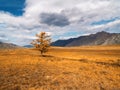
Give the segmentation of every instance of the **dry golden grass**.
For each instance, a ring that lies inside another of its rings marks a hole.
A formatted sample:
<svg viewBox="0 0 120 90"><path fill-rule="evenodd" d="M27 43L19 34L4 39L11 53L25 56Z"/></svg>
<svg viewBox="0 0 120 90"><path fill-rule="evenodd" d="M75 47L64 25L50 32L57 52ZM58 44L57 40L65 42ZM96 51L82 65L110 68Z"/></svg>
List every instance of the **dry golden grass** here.
<svg viewBox="0 0 120 90"><path fill-rule="evenodd" d="M64 48L58 47L52 47L50 51L43 57L40 56L40 52L37 51L33 49L24 49L4 50L0 50L0 90L120 90L120 47L119 45L117 46L95 46L89 47L91 46L83 47L68 47Z"/></svg>

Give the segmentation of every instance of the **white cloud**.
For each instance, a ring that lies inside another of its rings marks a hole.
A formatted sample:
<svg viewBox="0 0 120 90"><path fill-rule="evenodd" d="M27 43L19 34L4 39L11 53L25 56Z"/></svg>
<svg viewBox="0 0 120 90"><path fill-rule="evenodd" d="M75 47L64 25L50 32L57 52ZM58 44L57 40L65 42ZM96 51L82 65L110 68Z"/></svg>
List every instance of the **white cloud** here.
<svg viewBox="0 0 120 90"><path fill-rule="evenodd" d="M82 32L83 34L97 32L97 31L106 30L108 27L110 32L111 31L120 32L120 30L118 26L120 26L120 0L26 0L26 6L24 10L26 12L21 16L17 17L12 15L12 14L4 12L0 12L0 35L4 34L5 35L7 36L6 39L9 38L9 41L22 45L23 44L27 44L30 39L34 39L35 38L34 36L35 34L41 32L39 31L44 31L48 32L54 36L58 36L58 38L54 38L53 40L55 40L59 38L61 38L61 36L65 37L67 36L62 36L66 33L72 32L74 31L81 35L83 35L79 33ZM51 26L41 23L41 20L40 15L43 13L55 13L60 14L67 17L69 20L70 24L63 27L55 26ZM118 17L115 21L114 21L99 25L93 25L91 24L95 22L99 22L102 20L110 20L115 18ZM114 29L118 28L117 29L117 30ZM21 40L20 41L20 42L17 41ZM73 33L73 35L72 38L74 35Z"/></svg>

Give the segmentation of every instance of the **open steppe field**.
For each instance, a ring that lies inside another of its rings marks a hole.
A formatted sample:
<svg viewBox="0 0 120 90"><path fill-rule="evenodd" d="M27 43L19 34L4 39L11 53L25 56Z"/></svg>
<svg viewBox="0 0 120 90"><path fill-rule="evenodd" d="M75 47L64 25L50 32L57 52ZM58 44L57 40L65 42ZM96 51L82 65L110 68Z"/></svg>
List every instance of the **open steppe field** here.
<svg viewBox="0 0 120 90"><path fill-rule="evenodd" d="M34 49L30 49L24 48L18 49L0 50L0 90L120 90L120 45L115 45L113 46L91 46L71 47L51 47L49 52L47 53L42 57L40 54L40 52Z"/></svg>

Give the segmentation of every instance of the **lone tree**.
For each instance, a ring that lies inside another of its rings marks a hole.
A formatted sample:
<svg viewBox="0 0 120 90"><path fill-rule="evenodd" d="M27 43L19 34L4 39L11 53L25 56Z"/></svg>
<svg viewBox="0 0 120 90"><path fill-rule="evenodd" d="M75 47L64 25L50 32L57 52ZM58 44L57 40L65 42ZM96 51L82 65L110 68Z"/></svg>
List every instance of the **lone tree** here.
<svg viewBox="0 0 120 90"><path fill-rule="evenodd" d="M50 36L45 32L41 32L38 34L36 34L37 39L34 40L30 43L41 52L41 54L42 56L44 52L45 54L48 50L50 46L51 40Z"/></svg>

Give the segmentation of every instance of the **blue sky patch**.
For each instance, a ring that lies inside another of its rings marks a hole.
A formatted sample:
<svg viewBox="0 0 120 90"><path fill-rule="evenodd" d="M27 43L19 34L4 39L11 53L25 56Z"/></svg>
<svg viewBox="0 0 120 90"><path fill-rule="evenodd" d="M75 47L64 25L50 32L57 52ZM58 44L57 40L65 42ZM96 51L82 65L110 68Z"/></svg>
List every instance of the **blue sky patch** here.
<svg viewBox="0 0 120 90"><path fill-rule="evenodd" d="M16 16L21 16L24 12L24 10L23 10L25 6L25 0L0 0L0 11L8 12Z"/></svg>
<svg viewBox="0 0 120 90"><path fill-rule="evenodd" d="M90 25L100 25L109 23L114 21L118 19L120 19L120 18L117 17L112 19L107 20L103 20L96 22L94 22Z"/></svg>

